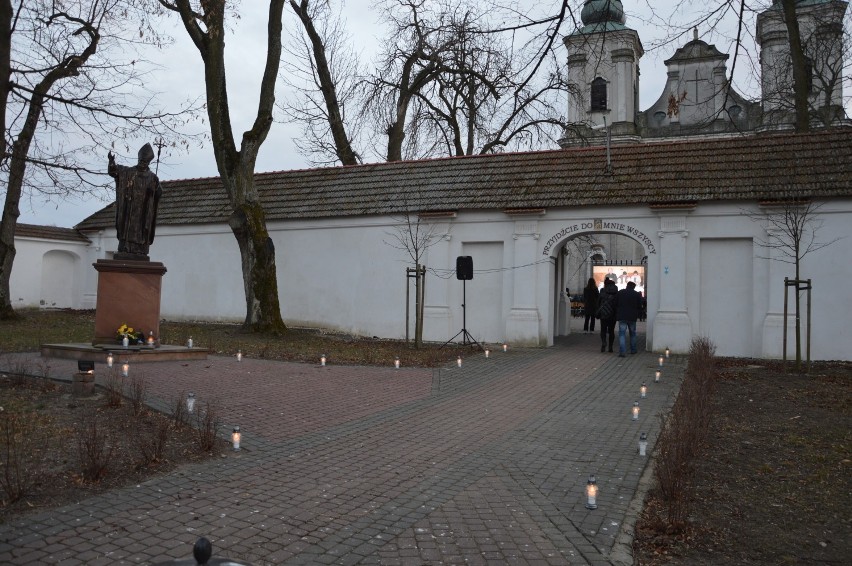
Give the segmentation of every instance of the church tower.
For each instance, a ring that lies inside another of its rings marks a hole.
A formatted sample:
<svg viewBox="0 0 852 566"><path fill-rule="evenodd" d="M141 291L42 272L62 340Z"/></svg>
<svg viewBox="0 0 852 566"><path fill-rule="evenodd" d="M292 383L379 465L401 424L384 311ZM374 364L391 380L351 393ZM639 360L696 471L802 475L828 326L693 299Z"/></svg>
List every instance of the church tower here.
<svg viewBox="0 0 852 566"><path fill-rule="evenodd" d="M812 124L816 126L831 126L847 120L843 109L842 78L844 47L843 18L849 3L837 0L796 0L796 13L802 45L806 60L806 72L809 76L809 104ZM795 121L794 112L792 66L788 36L781 0L773 0L772 6L758 15L756 39L760 47L760 62L764 129L791 129Z"/></svg>
<svg viewBox="0 0 852 566"><path fill-rule="evenodd" d="M602 142L605 127L610 127L612 136L622 141L638 141L636 118L638 109L639 75L638 62L644 52L637 32L625 26L625 15L621 0L586 0L581 13L582 27L562 40L568 52L568 71L569 95L567 119L570 124L560 144L563 148Z"/></svg>

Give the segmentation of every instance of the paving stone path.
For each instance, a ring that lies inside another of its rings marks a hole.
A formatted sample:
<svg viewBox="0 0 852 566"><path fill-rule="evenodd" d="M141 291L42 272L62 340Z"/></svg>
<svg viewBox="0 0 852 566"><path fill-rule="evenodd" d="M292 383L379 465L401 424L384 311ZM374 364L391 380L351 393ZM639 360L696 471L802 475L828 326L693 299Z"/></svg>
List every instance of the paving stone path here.
<svg viewBox="0 0 852 566"><path fill-rule="evenodd" d="M516 349L467 355L461 368L421 369L313 365L215 357L205 361L138 364L131 369L143 373L154 406L164 409L179 395L192 390L201 402L214 401L227 426L240 425L243 450L133 486L0 526L0 564L152 564L190 556L194 541L203 535L214 543L214 554L254 564L374 564L397 565L450 564L629 564L632 529L649 474L648 458L637 455L639 433L648 432L650 454L659 431L659 415L670 407L682 378L684 358L667 359L661 383L652 383L659 356L644 352L624 358L600 353L598 336L576 333L548 349ZM598 509L587 510L584 487L591 473L599 485ZM74 361L46 360L51 377L70 376ZM633 401L640 401L640 419L631 420ZM649 383L647 399L638 398L641 382Z"/></svg>

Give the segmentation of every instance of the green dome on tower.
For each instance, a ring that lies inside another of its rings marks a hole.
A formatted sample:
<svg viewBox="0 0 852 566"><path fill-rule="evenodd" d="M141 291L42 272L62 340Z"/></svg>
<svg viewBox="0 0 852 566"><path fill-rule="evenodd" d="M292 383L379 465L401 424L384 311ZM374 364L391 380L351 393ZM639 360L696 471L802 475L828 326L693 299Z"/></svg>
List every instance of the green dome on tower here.
<svg viewBox="0 0 852 566"><path fill-rule="evenodd" d="M611 23L624 24L626 20L622 3L618 0L587 0L584 4L581 13L581 19L584 26Z"/></svg>
<svg viewBox="0 0 852 566"><path fill-rule="evenodd" d="M586 0L581 12L581 19L583 27L574 33L585 34L628 29L624 24L626 20L623 6L620 0Z"/></svg>

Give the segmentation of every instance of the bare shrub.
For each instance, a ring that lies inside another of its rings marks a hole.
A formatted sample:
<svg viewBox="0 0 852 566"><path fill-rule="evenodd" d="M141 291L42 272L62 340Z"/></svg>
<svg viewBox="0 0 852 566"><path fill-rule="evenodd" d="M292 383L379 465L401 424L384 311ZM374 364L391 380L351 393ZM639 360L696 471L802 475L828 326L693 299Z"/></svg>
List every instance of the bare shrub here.
<svg viewBox="0 0 852 566"><path fill-rule="evenodd" d="M715 347L709 339L700 337L692 340L685 376L677 399L668 415L664 418L658 443L654 474L659 497L663 504L666 515L664 519L665 529L672 533L682 531L688 520L691 482L695 472L695 459L697 451L706 438L712 415L712 395L715 384L716 372L714 356Z"/></svg>
<svg viewBox="0 0 852 566"><path fill-rule="evenodd" d="M163 418L157 418L150 428L140 425L136 430L136 442L141 458L143 465L160 462L162 461L166 446L171 434L173 421Z"/></svg>
<svg viewBox="0 0 852 566"><path fill-rule="evenodd" d="M133 411L134 415L139 416L146 410L147 386L143 377L135 374L129 381L127 385L127 395Z"/></svg>
<svg viewBox="0 0 852 566"><path fill-rule="evenodd" d="M46 444L50 442L48 437L38 434L36 420L25 416L0 412L0 469L0 482L8 503L17 501L27 494L45 475L44 456L47 452Z"/></svg>
<svg viewBox="0 0 852 566"><path fill-rule="evenodd" d="M172 403L171 417L175 428L183 428L189 424L189 415L186 403L187 394L183 391L178 394L178 397Z"/></svg>
<svg viewBox="0 0 852 566"><path fill-rule="evenodd" d="M209 452L215 449L218 429L221 427L221 419L218 414L216 407L209 402L205 402L201 408L196 405L197 410L196 417L196 426L199 449L204 452Z"/></svg>
<svg viewBox="0 0 852 566"><path fill-rule="evenodd" d="M76 432L81 476L85 481L95 482L102 478L107 472L115 445L109 434L109 424L101 422L102 416L96 411L90 411L84 415L77 425Z"/></svg>
<svg viewBox="0 0 852 566"><path fill-rule="evenodd" d="M122 405L124 400L123 389L124 384L123 379L117 371L114 370L107 375L104 384L106 403L108 407L119 407Z"/></svg>

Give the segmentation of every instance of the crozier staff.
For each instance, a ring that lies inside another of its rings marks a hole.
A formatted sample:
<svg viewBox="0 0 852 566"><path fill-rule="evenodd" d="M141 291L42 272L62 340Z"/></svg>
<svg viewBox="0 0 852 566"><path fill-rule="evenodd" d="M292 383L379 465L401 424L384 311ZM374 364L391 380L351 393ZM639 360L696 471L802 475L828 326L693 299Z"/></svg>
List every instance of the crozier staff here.
<svg viewBox="0 0 852 566"><path fill-rule="evenodd" d="M115 164L115 156L109 151L108 156L108 174L116 179L116 229L119 242L118 253L124 255L123 259L134 259L147 260L149 247L154 240L157 209L162 190L157 175L148 168L155 155L152 146L146 143L138 152L138 164L132 167Z"/></svg>

